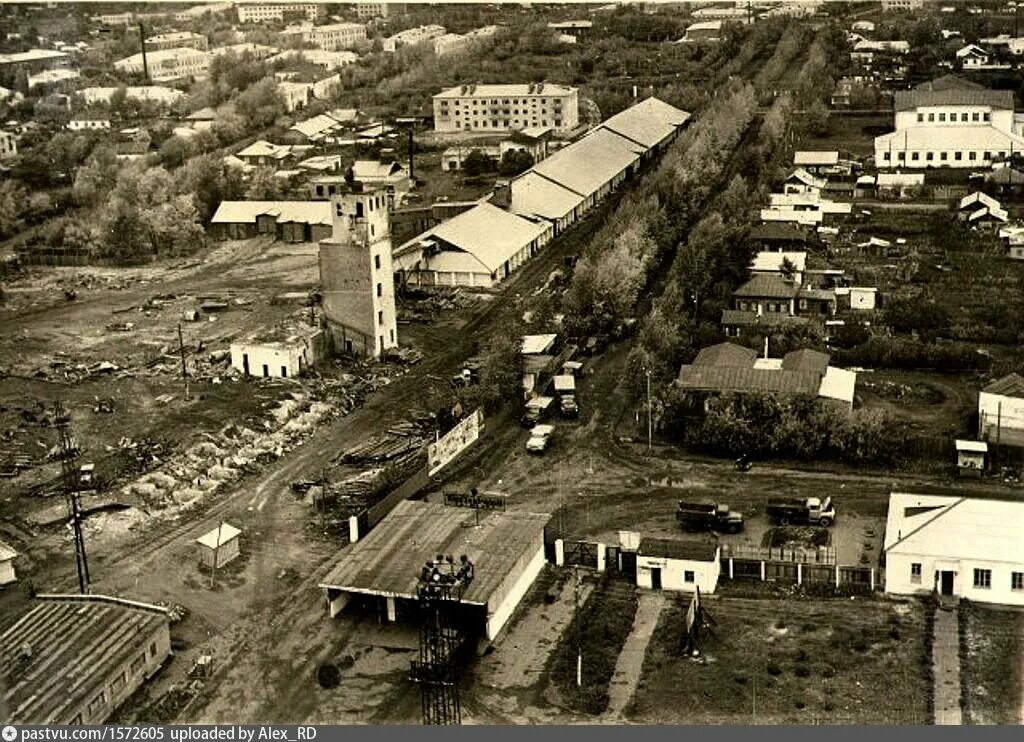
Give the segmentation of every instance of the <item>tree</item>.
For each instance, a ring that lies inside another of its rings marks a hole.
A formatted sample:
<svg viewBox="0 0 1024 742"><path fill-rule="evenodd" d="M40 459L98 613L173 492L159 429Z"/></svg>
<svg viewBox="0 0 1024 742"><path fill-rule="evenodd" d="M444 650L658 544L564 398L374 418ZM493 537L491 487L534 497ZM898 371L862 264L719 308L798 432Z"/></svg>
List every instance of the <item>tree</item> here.
<svg viewBox="0 0 1024 742"><path fill-rule="evenodd" d="M534 163L534 158L527 150L511 149L503 154L497 169L501 175L509 177L517 175L529 169Z"/></svg>
<svg viewBox="0 0 1024 742"><path fill-rule="evenodd" d="M28 195L26 189L18 182L7 179L0 182L0 234L6 236L14 233L21 223L21 219L28 207Z"/></svg>
<svg viewBox="0 0 1024 742"><path fill-rule="evenodd" d="M120 164L117 159L115 150L109 145L104 144L96 147L83 166L78 169L72 190L75 201L81 206L92 206L102 200L113 188L116 183Z"/></svg>
<svg viewBox="0 0 1024 742"><path fill-rule="evenodd" d="M824 102L819 99L815 99L806 109L806 119L808 130L815 136L825 136L829 133L830 115L830 111Z"/></svg>
<svg viewBox="0 0 1024 742"><path fill-rule="evenodd" d="M284 102L275 79L271 77L267 77L249 87L237 96L234 102L235 111L241 119L247 126L247 130L251 131L271 126L279 116L286 112Z"/></svg>
<svg viewBox="0 0 1024 742"><path fill-rule="evenodd" d="M258 167L251 173L248 187L246 191L246 198L252 200L277 200L283 197L284 191L281 179L277 178L273 169L266 167Z"/></svg>
<svg viewBox="0 0 1024 742"><path fill-rule="evenodd" d="M494 158L482 152L478 149L473 149L466 157L463 163L463 169L468 177L477 177L486 173L492 172L496 169L497 164Z"/></svg>

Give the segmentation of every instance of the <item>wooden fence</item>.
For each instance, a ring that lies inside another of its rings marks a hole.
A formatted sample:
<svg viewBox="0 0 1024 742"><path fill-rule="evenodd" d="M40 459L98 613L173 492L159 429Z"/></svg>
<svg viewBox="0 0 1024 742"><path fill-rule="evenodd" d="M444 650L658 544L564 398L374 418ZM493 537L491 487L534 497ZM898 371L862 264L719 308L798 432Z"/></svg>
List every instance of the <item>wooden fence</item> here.
<svg viewBox="0 0 1024 742"><path fill-rule="evenodd" d="M722 544L722 559L729 557L746 560L787 562L796 563L835 565L837 560L835 547L824 547L811 548L787 546L781 547L762 547L745 544Z"/></svg>

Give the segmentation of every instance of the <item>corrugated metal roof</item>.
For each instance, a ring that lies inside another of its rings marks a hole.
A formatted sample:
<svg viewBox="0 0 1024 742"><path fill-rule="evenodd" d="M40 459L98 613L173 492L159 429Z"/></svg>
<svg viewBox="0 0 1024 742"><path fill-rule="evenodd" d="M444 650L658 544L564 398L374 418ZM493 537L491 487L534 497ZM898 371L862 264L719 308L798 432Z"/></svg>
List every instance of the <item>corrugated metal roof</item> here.
<svg viewBox="0 0 1024 742"><path fill-rule="evenodd" d="M1014 109L1013 92L1008 90L973 89L963 88L925 89L918 88L910 91L895 91L894 96L894 106L896 111L914 110L919 107L946 106L986 106L997 109Z"/></svg>
<svg viewBox="0 0 1024 742"><path fill-rule="evenodd" d="M329 225L333 223L330 201L222 201L210 222L216 224L242 223L254 224L258 216L268 214L276 216L279 223L291 222L313 224Z"/></svg>
<svg viewBox="0 0 1024 742"><path fill-rule="evenodd" d="M556 152L534 166L532 170L583 196L591 196L630 166L637 163L644 148L607 129L599 128L580 140Z"/></svg>
<svg viewBox="0 0 1024 742"><path fill-rule="evenodd" d="M793 371L733 366L712 366L688 365L681 368L678 380L681 387L685 389L708 391L726 391L804 394L817 397L820 387L821 373L810 371Z"/></svg>
<svg viewBox="0 0 1024 742"><path fill-rule="evenodd" d="M885 550L897 553L935 557L940 559L976 561L980 563L1001 562L1024 569L1024 502L1013 502L1004 500L904 493L891 493L885 535ZM1003 577L1009 589L1009 577L1004 573Z"/></svg>
<svg viewBox="0 0 1024 742"><path fill-rule="evenodd" d="M479 527L475 526L478 513L470 508L459 508L421 501L405 501L398 504L368 535L345 550L338 563L324 579L320 587L408 598L415 597L418 578L424 563L440 554L451 555L457 560L464 553L474 565L474 578L463 595L464 602L486 604L494 591L511 572L516 562L533 548L549 520L550 515L512 511L479 511Z"/></svg>
<svg viewBox="0 0 1024 742"><path fill-rule="evenodd" d="M725 326L749 326L760 325L768 327L784 325L808 324L808 318L777 313L766 313L759 316L756 312L730 309L723 309L720 323Z"/></svg>
<svg viewBox="0 0 1024 742"><path fill-rule="evenodd" d="M652 96L626 109L602 122L600 127L608 129L648 148L654 147L671 135L690 118L690 113L674 107Z"/></svg>
<svg viewBox="0 0 1024 742"><path fill-rule="evenodd" d="M160 607L98 595L41 596L28 611L0 634L0 670L4 679L0 686L9 716L3 722L29 724L69 723L77 708L92 700L107 680L111 670L130 663L133 658L146 651L154 631L169 621L166 611ZM30 650L31 656L27 661L20 658L23 647Z"/></svg>
<svg viewBox="0 0 1024 742"><path fill-rule="evenodd" d="M515 213L541 216L550 219L562 219L582 203L583 197L534 172L529 172L511 181L511 208Z"/></svg>
<svg viewBox="0 0 1024 742"><path fill-rule="evenodd" d="M712 540L694 539L667 539L648 537L644 537L640 542L637 553L642 556L646 556L693 561L712 562L716 559L718 551L718 543Z"/></svg>
<svg viewBox="0 0 1024 742"><path fill-rule="evenodd" d="M1007 375L993 382L982 389L982 392L995 395L1024 398L1024 377L1014 372Z"/></svg>

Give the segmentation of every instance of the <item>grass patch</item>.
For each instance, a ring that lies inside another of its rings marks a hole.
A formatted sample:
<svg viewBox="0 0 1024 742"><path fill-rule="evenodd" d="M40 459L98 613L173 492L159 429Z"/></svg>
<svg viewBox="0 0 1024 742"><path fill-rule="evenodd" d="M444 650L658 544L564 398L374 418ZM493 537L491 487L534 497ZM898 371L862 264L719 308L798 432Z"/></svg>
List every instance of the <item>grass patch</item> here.
<svg viewBox="0 0 1024 742"><path fill-rule="evenodd" d="M549 661L549 676L564 705L573 710L598 716L606 710L609 700L608 689L622 648L632 628L638 603L635 586L605 576L590 595L576 617L562 636ZM581 646L583 658L582 687L576 686L577 654L577 635Z"/></svg>
<svg viewBox="0 0 1024 742"><path fill-rule="evenodd" d="M1024 629L1024 613L1010 609L992 608L962 601L960 607L962 703L965 723L976 724L1004 724L1015 725L1020 723L1021 695L1021 634Z"/></svg>
<svg viewBox="0 0 1024 742"><path fill-rule="evenodd" d="M674 604L664 611L647 650L640 684L630 709L632 720L644 723L683 724L791 724L795 723L930 724L930 684L919 670L923 658L929 654L930 643L925 631L927 608L920 602L897 603L879 600L820 599L796 601L718 596L705 602L705 610L716 620L715 637L705 637L702 660L665 659L677 651L684 606Z"/></svg>

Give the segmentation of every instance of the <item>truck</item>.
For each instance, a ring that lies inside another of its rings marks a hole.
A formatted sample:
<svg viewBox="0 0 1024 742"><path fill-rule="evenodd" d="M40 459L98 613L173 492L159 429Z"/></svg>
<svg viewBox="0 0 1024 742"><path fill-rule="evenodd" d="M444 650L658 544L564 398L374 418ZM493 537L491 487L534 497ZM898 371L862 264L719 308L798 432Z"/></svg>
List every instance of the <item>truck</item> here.
<svg viewBox="0 0 1024 742"><path fill-rule="evenodd" d="M738 533L743 530L743 514L730 510L728 504L708 504L679 501L676 516L681 525L685 530L696 531L716 531L726 533Z"/></svg>
<svg viewBox="0 0 1024 742"><path fill-rule="evenodd" d="M579 413L579 409L575 395L576 388L575 383L575 376L568 374L561 374L554 377L553 382L555 391L559 398L559 408L560 412L563 417L576 417Z"/></svg>
<svg viewBox="0 0 1024 742"><path fill-rule="evenodd" d="M524 427L532 427L546 418L552 409L554 401L553 397L535 397L526 402L522 423Z"/></svg>
<svg viewBox="0 0 1024 742"><path fill-rule="evenodd" d="M796 524L830 526L835 520L836 512L829 496L822 500L816 497L807 498L775 498L769 499L766 512L771 520L776 523L782 525Z"/></svg>
<svg viewBox="0 0 1024 742"><path fill-rule="evenodd" d="M554 425L534 425L526 444L526 450L530 453L543 453L549 445L554 431Z"/></svg>

